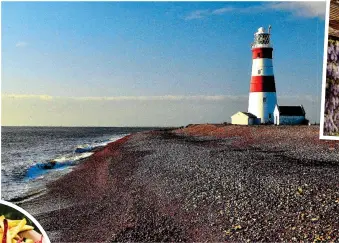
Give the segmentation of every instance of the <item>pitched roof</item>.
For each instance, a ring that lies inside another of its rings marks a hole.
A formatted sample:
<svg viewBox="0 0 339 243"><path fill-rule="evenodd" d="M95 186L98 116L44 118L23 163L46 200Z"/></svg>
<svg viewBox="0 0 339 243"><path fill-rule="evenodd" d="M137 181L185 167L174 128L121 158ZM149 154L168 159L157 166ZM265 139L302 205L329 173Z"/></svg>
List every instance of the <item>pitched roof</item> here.
<svg viewBox="0 0 339 243"><path fill-rule="evenodd" d="M242 112L240 111L238 112L232 116L231 117L238 115L239 113L244 115L250 118L258 118L256 116L251 113L246 112Z"/></svg>
<svg viewBox="0 0 339 243"><path fill-rule="evenodd" d="M246 112L240 112L251 118L257 118L254 114Z"/></svg>
<svg viewBox="0 0 339 243"><path fill-rule="evenodd" d="M303 107L304 106L278 106L278 110L280 115L287 116L303 116L305 115L305 111Z"/></svg>

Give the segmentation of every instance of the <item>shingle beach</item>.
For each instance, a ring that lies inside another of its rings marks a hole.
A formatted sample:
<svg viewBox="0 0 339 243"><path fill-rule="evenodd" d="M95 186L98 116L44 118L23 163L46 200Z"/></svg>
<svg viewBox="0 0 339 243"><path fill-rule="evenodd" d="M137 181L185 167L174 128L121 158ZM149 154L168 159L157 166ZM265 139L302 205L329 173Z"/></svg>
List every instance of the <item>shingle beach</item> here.
<svg viewBox="0 0 339 243"><path fill-rule="evenodd" d="M206 125L193 125L183 129L146 132L133 134L110 144L79 165L70 173L48 186L48 191L44 194L19 205L33 214L45 229L53 242L91 242L190 241L256 242L299 241L339 241L339 142L319 140L319 126L254 126Z"/></svg>

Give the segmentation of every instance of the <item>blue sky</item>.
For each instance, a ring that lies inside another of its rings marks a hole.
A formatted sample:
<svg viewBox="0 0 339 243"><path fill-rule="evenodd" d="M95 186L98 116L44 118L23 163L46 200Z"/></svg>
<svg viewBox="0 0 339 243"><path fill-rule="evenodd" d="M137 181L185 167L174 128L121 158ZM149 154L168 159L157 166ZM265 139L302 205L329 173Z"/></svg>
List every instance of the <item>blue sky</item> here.
<svg viewBox="0 0 339 243"><path fill-rule="evenodd" d="M129 2L2 2L2 99L3 107L2 120L3 124L23 125L27 124L46 125L176 125L174 117L180 117L180 123L192 122L192 116L199 122L211 122L212 117L216 123L228 119L233 110L227 108L230 104L227 97L234 99L248 96L251 68L251 55L250 44L253 39L253 35L260 26L272 25L272 39L274 47L274 69L278 96L287 96L320 97L313 102L320 102L325 16L325 2ZM114 106L122 110L117 117L106 117L103 110L95 116L103 118L91 123L83 123L85 118L76 112L82 107L91 104L92 110L104 106L102 96L112 102L109 107ZM126 109L135 110L135 117L140 116L136 111L144 109L147 115L139 124L129 123L133 116L133 112L127 116ZM65 116L54 117L55 124L40 121L44 114L54 115L53 108ZM168 102L161 107L172 106L170 115L154 107L154 99ZM209 102L205 107L193 114L185 114L197 103ZM219 103L214 107L216 114L201 114L210 105L211 99ZM22 109L21 116L13 114L13 108ZM28 111L23 103L29 103L35 101ZM75 116L73 120L65 120L66 115ZM243 107L236 107L242 110L247 110L246 101ZM142 106L140 99L151 104ZM157 120L160 112L164 120ZM45 108L46 99L50 103Z"/></svg>

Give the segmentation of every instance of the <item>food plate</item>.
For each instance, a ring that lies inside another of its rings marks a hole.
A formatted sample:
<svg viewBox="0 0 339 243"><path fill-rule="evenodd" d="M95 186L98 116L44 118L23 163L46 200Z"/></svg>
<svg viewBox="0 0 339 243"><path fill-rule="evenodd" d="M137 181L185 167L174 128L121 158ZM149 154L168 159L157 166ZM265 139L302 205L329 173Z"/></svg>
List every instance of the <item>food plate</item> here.
<svg viewBox="0 0 339 243"><path fill-rule="evenodd" d="M11 203L4 201L0 200L0 237L1 243L51 243L46 233L36 219L23 209Z"/></svg>

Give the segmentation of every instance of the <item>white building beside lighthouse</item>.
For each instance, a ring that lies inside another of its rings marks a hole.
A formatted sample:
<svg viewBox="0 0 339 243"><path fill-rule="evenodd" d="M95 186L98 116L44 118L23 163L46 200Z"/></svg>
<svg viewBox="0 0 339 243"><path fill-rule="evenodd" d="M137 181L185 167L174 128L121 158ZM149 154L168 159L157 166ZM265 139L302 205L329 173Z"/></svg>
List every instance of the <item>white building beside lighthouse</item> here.
<svg viewBox="0 0 339 243"><path fill-rule="evenodd" d="M305 116L306 113L303 106L302 105L298 106L280 106L276 105L274 112L274 124L278 125L285 124L283 125L291 124L289 125L298 124L307 123Z"/></svg>
<svg viewBox="0 0 339 243"><path fill-rule="evenodd" d="M260 27L254 35L254 41L251 46L252 52L252 67L248 107L248 112L238 112L231 117L232 121L232 124L244 125L267 124L273 124L280 125L287 124L291 125L304 123L306 121L305 116L305 109L301 106L279 106L277 101L276 88L273 67L273 47L271 41L271 26L269 26L267 33L263 27Z"/></svg>

